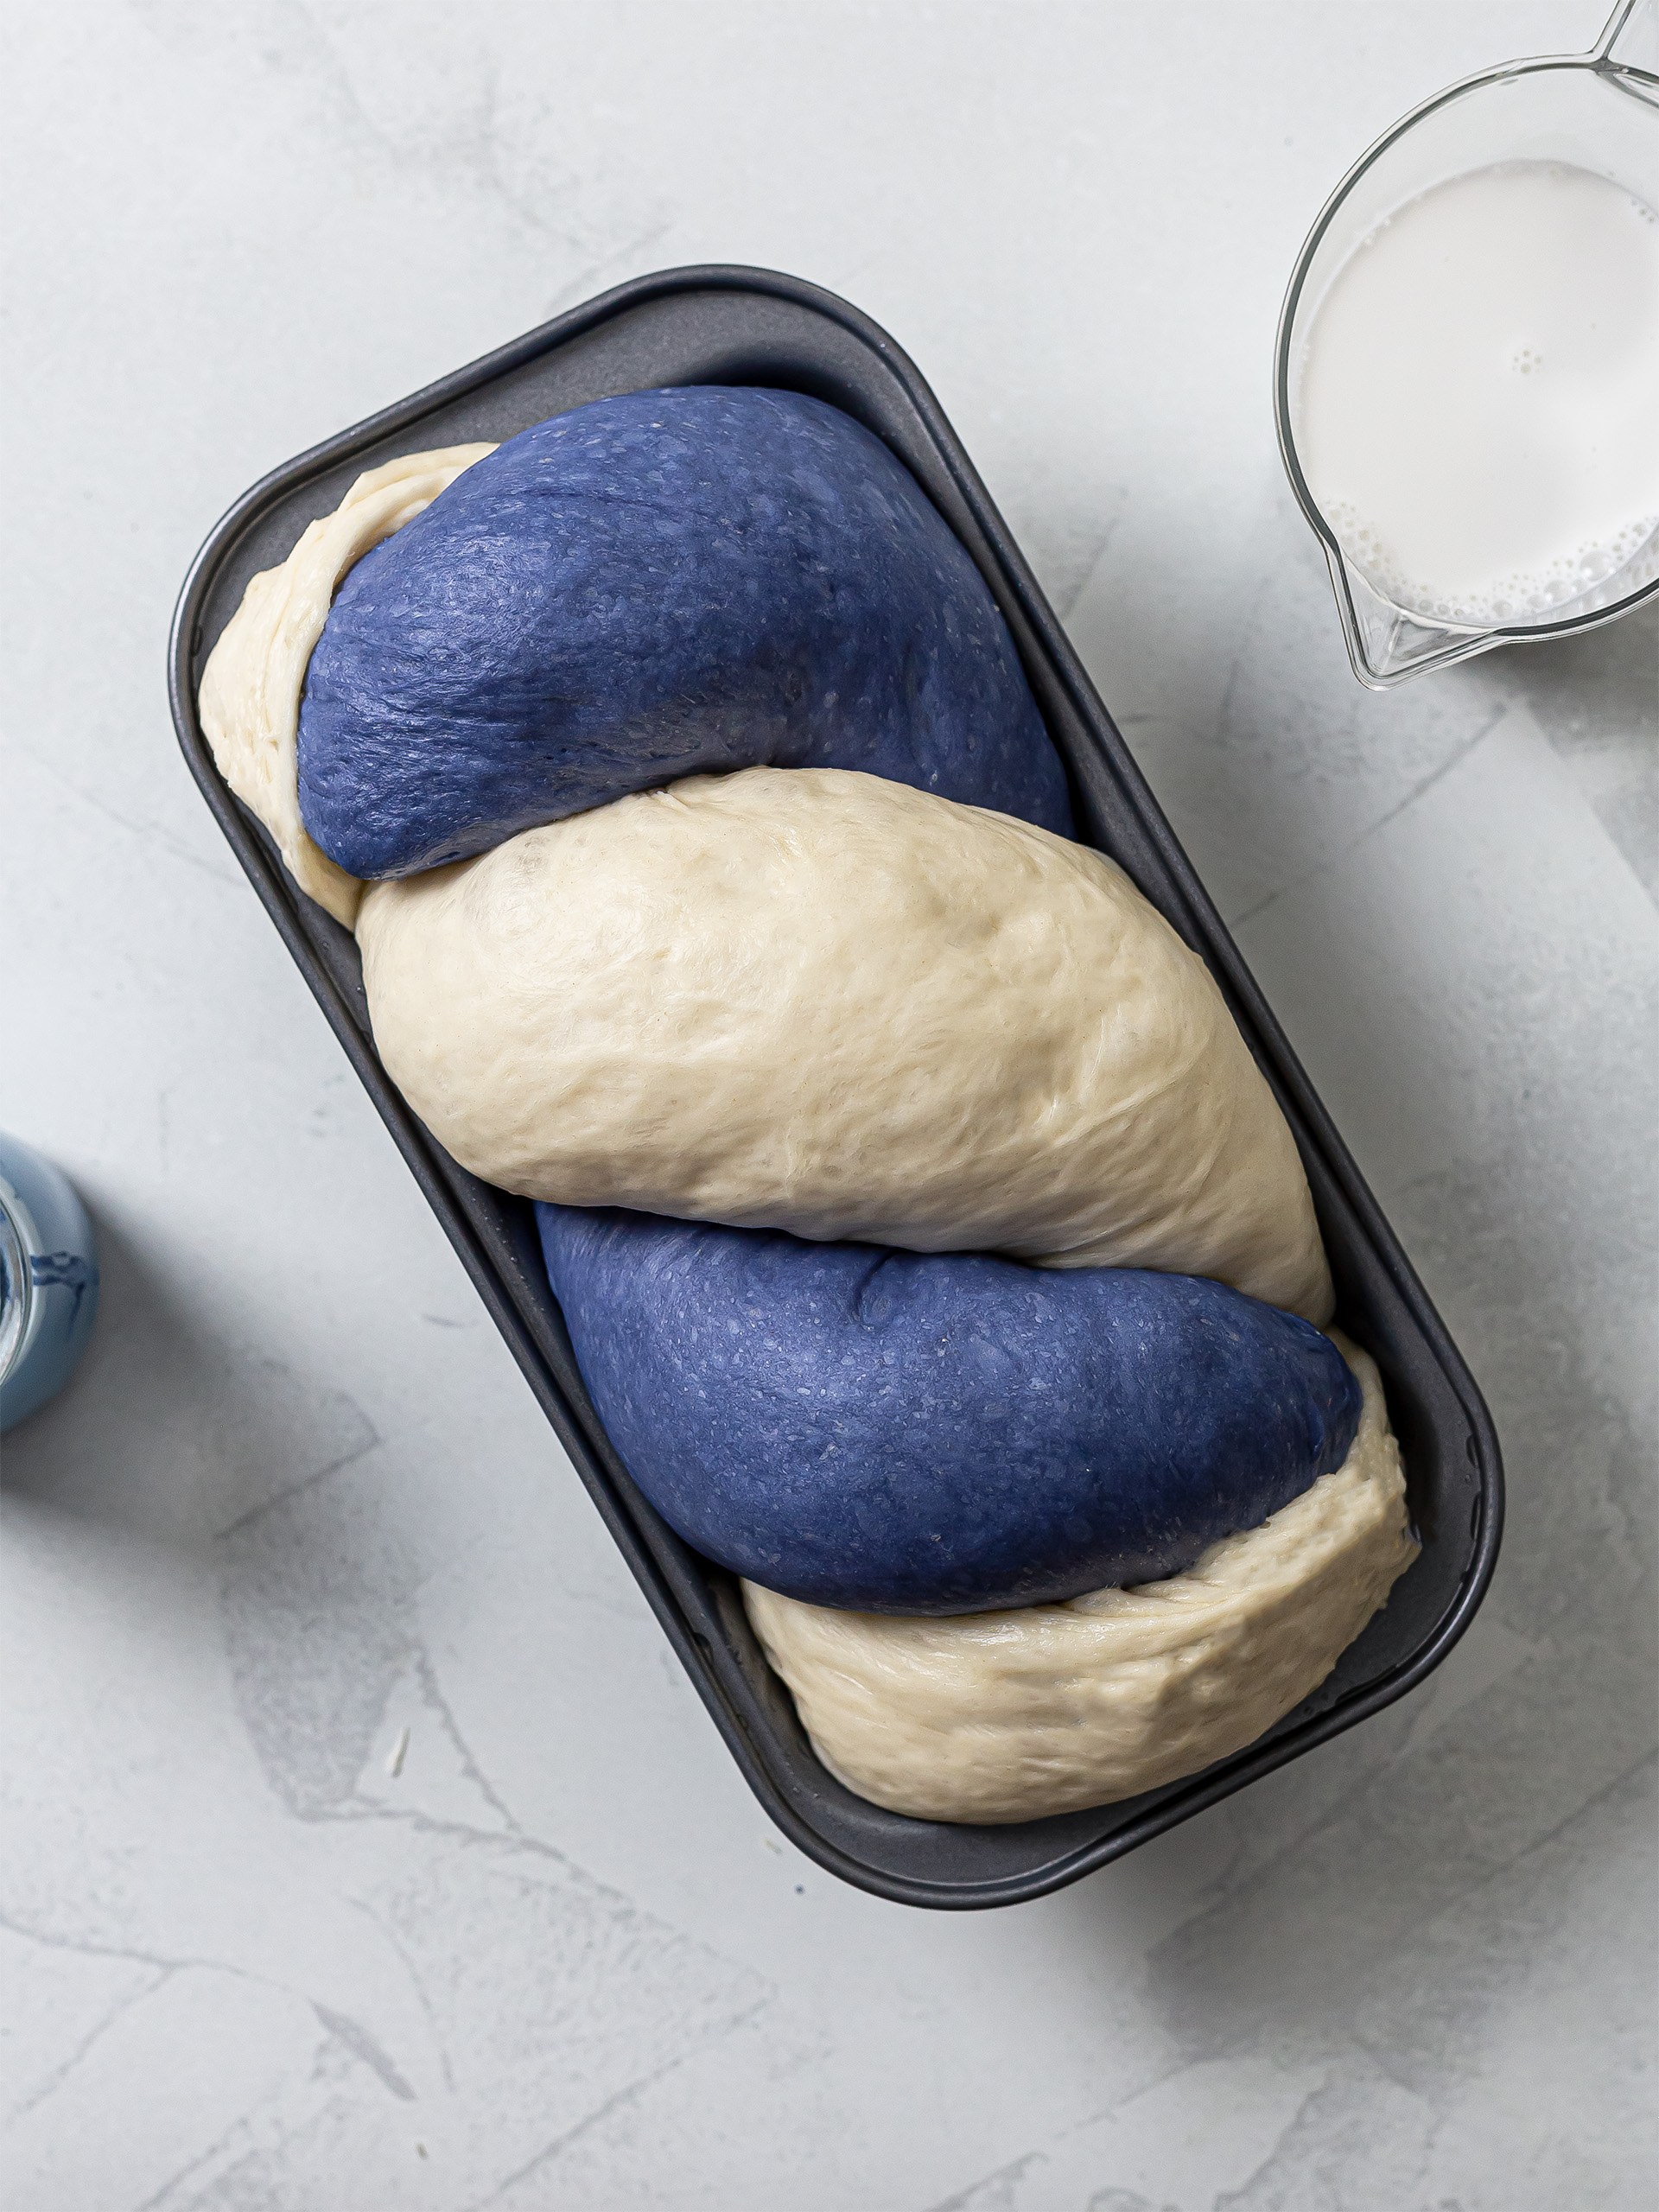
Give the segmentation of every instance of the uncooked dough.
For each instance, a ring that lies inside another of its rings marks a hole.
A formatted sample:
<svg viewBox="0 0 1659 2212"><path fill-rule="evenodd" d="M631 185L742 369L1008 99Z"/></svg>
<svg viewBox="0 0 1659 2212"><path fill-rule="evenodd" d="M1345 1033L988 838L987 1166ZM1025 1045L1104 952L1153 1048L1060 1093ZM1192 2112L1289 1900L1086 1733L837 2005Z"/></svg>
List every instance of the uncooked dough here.
<svg viewBox="0 0 1659 2212"><path fill-rule="evenodd" d="M856 768L1067 833L1073 828L1065 776L990 589L960 538L896 454L842 410L798 392L754 386L695 385L613 395L567 410L512 436L408 529L367 554L342 585L311 660L296 739L300 809L309 833L340 866L366 880L401 876L473 855L530 829L686 776L758 766Z"/></svg>
<svg viewBox="0 0 1659 2212"><path fill-rule="evenodd" d="M299 887L347 928L354 920L362 886L315 845L302 820L297 791L296 740L301 697L309 662L340 581L364 554L422 512L463 471L496 449L488 442L400 456L357 478L337 511L308 524L285 563L256 575L206 664L198 693L201 723L219 771L231 788L267 828Z"/></svg>
<svg viewBox="0 0 1659 2212"><path fill-rule="evenodd" d="M759 768L682 782L529 831L471 861L366 889L357 926L379 1056L416 1112L461 1165L502 1188L571 1205L607 1205L921 1250L987 1249L1053 1266L1141 1267L1211 1277L1321 1324L1333 1300L1309 1192L1289 1129L1205 966L1111 861L1038 827L856 772Z"/></svg>
<svg viewBox="0 0 1659 2212"><path fill-rule="evenodd" d="M1361 1390L1334 1343L1306 1321L1208 1279L1137 1268L1041 1269L979 1252L911 1253L642 1213L537 1205L547 1268L588 1395L634 1482L673 1528L706 1557L785 1594L840 1610L947 1617L1063 1599L1185 1572L1222 1535L1256 1525L1346 1459L1361 1413Z"/></svg>
<svg viewBox="0 0 1659 2212"><path fill-rule="evenodd" d="M745 1583L742 1599L770 1664L788 1686L818 1758L853 1790L876 1804L914 1818L976 1824L1018 1822L1120 1801L1197 1772L1253 1742L1319 1685L1418 1554L1407 1519L1403 1472L1374 1362L1338 1337L1364 1392L1360 1428L1346 1462L1254 1530L1217 1541L1190 1572L1163 1581L1012 1611L950 1619L900 1618L822 1610Z"/></svg>

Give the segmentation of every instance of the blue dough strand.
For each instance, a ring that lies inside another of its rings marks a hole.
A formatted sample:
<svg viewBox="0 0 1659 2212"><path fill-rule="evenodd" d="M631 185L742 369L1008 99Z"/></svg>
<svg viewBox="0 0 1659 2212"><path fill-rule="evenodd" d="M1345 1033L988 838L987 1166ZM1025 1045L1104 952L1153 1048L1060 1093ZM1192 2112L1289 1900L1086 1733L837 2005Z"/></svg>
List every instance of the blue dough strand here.
<svg viewBox="0 0 1659 2212"><path fill-rule="evenodd" d="M1306 1322L1211 1281L1137 1270L1039 1270L980 1254L924 1255L607 1211L537 1205L544 1255L586 1383L608 1433L645 1497L694 1547L724 1566L784 1594L831 1607L913 1615L971 1613L1158 1580L1186 1569L1218 1537L1257 1525L1345 1459L1360 1418L1361 1390L1335 1345Z"/></svg>
<svg viewBox="0 0 1659 2212"><path fill-rule="evenodd" d="M528 829L687 775L760 765L861 770L1071 834L1066 783L1001 617L970 556L908 472L881 442L838 409L784 390L707 386L648 391L594 402L523 432L462 474L423 514L364 556L344 581L310 662L298 730L299 798L306 829L330 859L360 878L399 876L487 849Z"/></svg>

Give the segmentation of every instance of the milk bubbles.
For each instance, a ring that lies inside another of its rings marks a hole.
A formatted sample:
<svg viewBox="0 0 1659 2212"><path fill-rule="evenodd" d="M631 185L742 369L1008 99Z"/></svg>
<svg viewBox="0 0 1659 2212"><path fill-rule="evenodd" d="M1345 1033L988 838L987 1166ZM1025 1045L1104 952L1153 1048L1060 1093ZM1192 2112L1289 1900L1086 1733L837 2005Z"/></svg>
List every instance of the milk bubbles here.
<svg viewBox="0 0 1659 2212"><path fill-rule="evenodd" d="M1298 453L1309 489L1350 560L1395 605L1443 623L1481 628L1545 622L1616 600L1659 574L1659 216L1623 187L1580 166L1517 160L1459 175L1408 201L1361 243L1338 270L1311 320L1294 403Z"/></svg>

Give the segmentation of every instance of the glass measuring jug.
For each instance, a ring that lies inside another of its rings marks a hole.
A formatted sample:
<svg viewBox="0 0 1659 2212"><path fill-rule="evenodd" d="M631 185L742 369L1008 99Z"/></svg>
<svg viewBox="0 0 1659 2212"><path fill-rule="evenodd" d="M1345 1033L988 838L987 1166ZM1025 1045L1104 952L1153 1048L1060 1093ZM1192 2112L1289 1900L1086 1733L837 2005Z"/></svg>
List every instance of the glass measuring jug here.
<svg viewBox="0 0 1659 2212"><path fill-rule="evenodd" d="M1659 594L1659 524L1592 579L1577 578L1548 606L1528 605L1497 620L1452 619L1411 602L1359 558L1352 531L1343 533L1310 486L1298 440L1306 427L1300 404L1311 331L1335 281L1393 218L1451 181L1523 164L1542 164L1609 181L1647 210L1659 210L1659 0L1623 0L1590 53L1506 62L1447 88L1404 117L1358 160L1327 201L1300 253L1281 316L1275 358L1274 404L1279 443L1294 491L1325 554L1351 658L1359 680L1377 690L1510 642L1538 642L1605 624Z"/></svg>

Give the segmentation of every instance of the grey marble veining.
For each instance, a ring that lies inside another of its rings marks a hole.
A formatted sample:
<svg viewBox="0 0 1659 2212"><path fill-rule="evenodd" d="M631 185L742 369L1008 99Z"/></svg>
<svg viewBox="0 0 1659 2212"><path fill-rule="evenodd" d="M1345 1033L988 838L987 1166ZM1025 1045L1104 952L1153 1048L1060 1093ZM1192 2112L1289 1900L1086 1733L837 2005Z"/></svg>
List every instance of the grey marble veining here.
<svg viewBox="0 0 1659 2212"><path fill-rule="evenodd" d="M100 1326L79 1380L6 1448L3 2175L8 2212L1643 2212L1653 2200L1654 1004L1659 963L1659 622L1651 618L1370 696L1348 674L1320 559L1281 482L1267 402L1279 293L1308 219L1352 155L1419 96L1506 53L1587 45L1599 0L1106 5L540 5L90 3L16 24L8 324L6 1122L60 1158L94 1211L106 1263ZM937 385L1488 1393L1511 1471L1511 1529L1490 1602L1446 1668L1389 1713L1058 1897L995 1916L923 1916L855 1895L798 1858L755 1808L175 755L161 653L177 582L211 518L257 474L315 439L627 274L704 257L784 266L846 293L890 327Z"/></svg>

